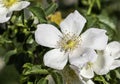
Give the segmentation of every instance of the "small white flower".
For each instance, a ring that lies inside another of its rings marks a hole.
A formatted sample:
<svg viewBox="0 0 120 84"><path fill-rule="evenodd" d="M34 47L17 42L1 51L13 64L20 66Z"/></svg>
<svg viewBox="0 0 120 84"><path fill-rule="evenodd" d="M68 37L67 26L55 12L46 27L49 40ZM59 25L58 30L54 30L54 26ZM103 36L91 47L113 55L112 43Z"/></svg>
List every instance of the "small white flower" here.
<svg viewBox="0 0 120 84"><path fill-rule="evenodd" d="M101 52L98 53L99 56L98 57L96 62L95 63L95 67L94 68L96 73L100 75L107 74L109 71L117 68L120 67L120 58L119 60L120 56L120 43L116 41L112 41L114 42L111 42L107 45L105 50Z"/></svg>
<svg viewBox="0 0 120 84"><path fill-rule="evenodd" d="M7 22L10 18L12 14L13 11L19 11L27 7L27 6L31 3L27 1L15 0L0 0L0 23L2 23Z"/></svg>
<svg viewBox="0 0 120 84"><path fill-rule="evenodd" d="M94 49L99 50L101 50L105 48L108 40L108 38L105 33L106 33L106 31L101 29L91 28L86 31L82 34L80 35L81 32L86 22L86 19L81 15L80 15L78 11L75 11L75 12L68 15L66 19L62 22L60 23L61 33L55 26L48 24L40 24L37 26L37 30L35 32L35 39L37 43L43 46L49 47L54 49L47 52L44 56L44 64L49 67L56 69L60 69L59 70L63 69L66 64L69 58L69 62L74 65L79 67L83 64L85 59L81 56L87 48L92 49L89 51L94 53Z"/></svg>
<svg viewBox="0 0 120 84"><path fill-rule="evenodd" d="M86 59L86 60L83 66L79 69L80 71L80 75L84 77L85 78L89 78L87 79L95 77L94 76L94 64L97 59L98 56L95 51L93 52L90 48L88 51L87 49L83 55L84 59Z"/></svg>
<svg viewBox="0 0 120 84"><path fill-rule="evenodd" d="M94 82L89 78L84 78L80 73L80 69L78 67L71 65L70 66L75 72L77 76L78 76L81 83L79 84L94 84Z"/></svg>

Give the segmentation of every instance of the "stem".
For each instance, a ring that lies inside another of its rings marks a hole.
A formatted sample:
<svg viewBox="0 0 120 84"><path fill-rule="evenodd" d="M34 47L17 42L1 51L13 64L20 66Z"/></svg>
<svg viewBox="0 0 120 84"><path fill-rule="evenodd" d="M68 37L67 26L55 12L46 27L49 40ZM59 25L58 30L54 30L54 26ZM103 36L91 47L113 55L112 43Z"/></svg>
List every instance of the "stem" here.
<svg viewBox="0 0 120 84"><path fill-rule="evenodd" d="M93 1L90 1L89 10L88 8L87 15L90 15L94 4L95 2L95 0L91 0Z"/></svg>
<svg viewBox="0 0 120 84"><path fill-rule="evenodd" d="M81 83L78 76L74 71L73 69L72 69L68 66L66 66L62 71L63 78L64 80L64 84L81 84Z"/></svg>

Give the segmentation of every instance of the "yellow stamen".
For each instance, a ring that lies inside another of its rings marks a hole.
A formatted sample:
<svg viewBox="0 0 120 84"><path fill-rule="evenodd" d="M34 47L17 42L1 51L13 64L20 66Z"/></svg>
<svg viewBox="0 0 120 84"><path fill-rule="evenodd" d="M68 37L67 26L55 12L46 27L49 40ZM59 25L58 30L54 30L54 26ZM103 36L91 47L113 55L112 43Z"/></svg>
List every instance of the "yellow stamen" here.
<svg viewBox="0 0 120 84"><path fill-rule="evenodd" d="M88 62L86 68L87 69L91 68L93 64L94 63Z"/></svg>
<svg viewBox="0 0 120 84"><path fill-rule="evenodd" d="M9 8L10 7L18 1L19 0L3 0L3 3L5 7Z"/></svg>
<svg viewBox="0 0 120 84"><path fill-rule="evenodd" d="M72 51L76 48L77 48L79 44L81 41L79 38L80 37L74 36L76 35L70 36L69 34L65 34L62 39L58 42L58 46L62 49L60 50L63 50L67 52Z"/></svg>
<svg viewBox="0 0 120 84"><path fill-rule="evenodd" d="M74 48L74 47L77 43L78 42L71 40L69 40L65 43L67 44L62 47L65 49L65 50Z"/></svg>

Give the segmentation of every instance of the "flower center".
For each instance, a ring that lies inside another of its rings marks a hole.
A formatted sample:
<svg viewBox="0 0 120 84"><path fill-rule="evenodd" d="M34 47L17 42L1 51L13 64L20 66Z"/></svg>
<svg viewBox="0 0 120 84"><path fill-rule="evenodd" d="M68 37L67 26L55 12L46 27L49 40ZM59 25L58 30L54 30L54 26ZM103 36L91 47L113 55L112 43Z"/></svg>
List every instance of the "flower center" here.
<svg viewBox="0 0 120 84"><path fill-rule="evenodd" d="M75 45L76 47L77 41L69 40L66 42L66 45L63 45L63 47L65 50L74 48Z"/></svg>
<svg viewBox="0 0 120 84"><path fill-rule="evenodd" d="M5 7L9 8L10 7L18 1L19 0L3 0L3 3Z"/></svg>
<svg viewBox="0 0 120 84"><path fill-rule="evenodd" d="M71 51L78 47L78 46L80 42L79 37L75 36L76 35L70 36L69 34L65 34L67 35L64 35L62 39L61 39L59 43L59 47L66 52L67 51Z"/></svg>
<svg viewBox="0 0 120 84"><path fill-rule="evenodd" d="M91 62L87 62L86 70L87 69L88 69L92 67L93 65L93 63Z"/></svg>

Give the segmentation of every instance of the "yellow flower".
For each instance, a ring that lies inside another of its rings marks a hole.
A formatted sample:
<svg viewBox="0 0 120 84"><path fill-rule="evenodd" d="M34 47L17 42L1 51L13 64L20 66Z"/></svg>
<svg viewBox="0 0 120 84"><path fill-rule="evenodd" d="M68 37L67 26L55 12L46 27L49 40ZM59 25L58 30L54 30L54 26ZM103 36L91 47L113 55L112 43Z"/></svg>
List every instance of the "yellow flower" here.
<svg viewBox="0 0 120 84"><path fill-rule="evenodd" d="M55 12L55 13L48 16L48 19L52 22L56 23L58 26L62 20L62 17L61 12L57 11L59 12Z"/></svg>

